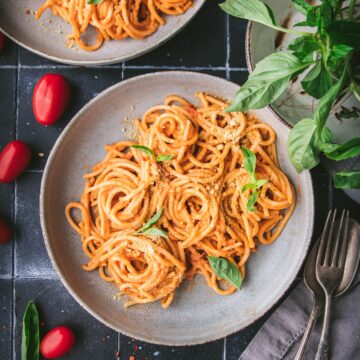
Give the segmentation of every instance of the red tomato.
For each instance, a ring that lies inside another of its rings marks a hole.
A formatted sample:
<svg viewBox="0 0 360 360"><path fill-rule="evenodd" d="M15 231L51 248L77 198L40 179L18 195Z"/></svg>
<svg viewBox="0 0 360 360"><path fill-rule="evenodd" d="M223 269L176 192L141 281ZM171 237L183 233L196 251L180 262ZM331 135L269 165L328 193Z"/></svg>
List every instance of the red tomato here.
<svg viewBox="0 0 360 360"><path fill-rule="evenodd" d="M0 33L0 52L3 50L5 41L5 36L1 31Z"/></svg>
<svg viewBox="0 0 360 360"><path fill-rule="evenodd" d="M41 342L40 347L41 354L47 359L51 359L63 356L66 353L71 350L75 343L75 337L73 331L69 327L63 326L58 326L47 333Z"/></svg>
<svg viewBox="0 0 360 360"><path fill-rule="evenodd" d="M13 235L11 227L9 225L4 219L0 218L0 244L3 244L10 241Z"/></svg>
<svg viewBox="0 0 360 360"><path fill-rule="evenodd" d="M33 110L36 120L43 125L52 125L58 120L67 108L70 98L70 86L66 78L59 74L45 74L38 82L35 87L33 95Z"/></svg>
<svg viewBox="0 0 360 360"><path fill-rule="evenodd" d="M27 144L19 140L15 140L6 145L0 154L0 182L11 182L15 180L17 176L18 176L25 170L29 163L31 158L31 151Z"/></svg>

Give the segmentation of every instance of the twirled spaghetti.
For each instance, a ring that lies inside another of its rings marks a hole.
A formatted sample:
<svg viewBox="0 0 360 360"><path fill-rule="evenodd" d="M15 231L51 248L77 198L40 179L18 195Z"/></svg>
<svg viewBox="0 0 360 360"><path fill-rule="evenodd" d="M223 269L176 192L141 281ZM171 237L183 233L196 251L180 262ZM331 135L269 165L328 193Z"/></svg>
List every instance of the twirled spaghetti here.
<svg viewBox="0 0 360 360"><path fill-rule="evenodd" d="M191 278L197 273L204 275L208 285L221 295L232 294L237 288L217 278L208 261L208 256L225 258L238 267L244 277L246 263L259 244L270 244L278 237L292 213L295 203L293 187L278 165L275 142L276 138L274 130L268 125L260 122L251 114L224 112L225 102L204 93L197 93L201 105L197 108L179 96L168 96L164 105L154 106L146 112L141 120L134 120L140 133L139 143L153 150L156 155L164 154L173 156L170 160L161 162L133 147L133 142L121 142L106 146L107 157L84 176L87 182L80 202L72 202L66 206L66 215L71 225L80 235L84 252L91 259L84 269L89 271L97 269L104 280L115 283L122 294L126 294L131 299L124 306L161 300L163 307L169 306L174 296L174 291L186 276ZM248 210L247 205L252 189L243 190L243 186L250 181L249 175L245 169L242 145L256 154L256 178L268 180L262 187L253 212ZM167 233L168 238L139 233L139 229L161 209L163 213L155 225ZM81 212L81 220L75 221L72 212L75 208Z"/></svg>
<svg viewBox="0 0 360 360"><path fill-rule="evenodd" d="M46 9L51 9L55 16L59 16L71 25L73 32L68 38L69 47L74 42L82 49L88 51L94 51L100 48L105 40L120 40L129 37L136 39L142 39L154 33L160 26L165 24L165 20L163 15L180 15L187 11L193 4L193 0L103 0L98 4L89 4L87 0L46 0L44 4L39 8L36 14L36 18L40 18ZM81 36L87 30L90 25L96 29L98 35L95 44L88 44L84 42Z"/></svg>

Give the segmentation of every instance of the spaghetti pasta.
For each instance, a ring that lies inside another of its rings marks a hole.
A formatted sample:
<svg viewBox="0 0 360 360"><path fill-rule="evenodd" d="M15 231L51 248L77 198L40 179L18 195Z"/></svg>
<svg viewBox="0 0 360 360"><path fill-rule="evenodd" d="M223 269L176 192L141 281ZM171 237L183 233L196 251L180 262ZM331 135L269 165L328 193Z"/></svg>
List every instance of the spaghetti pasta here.
<svg viewBox="0 0 360 360"><path fill-rule="evenodd" d="M66 216L70 224L81 237L83 251L91 259L84 269L90 271L97 269L104 280L115 283L122 294L126 294L130 299L125 306L141 303L146 303L161 299L163 307L168 307L173 299L175 290L186 276L191 278L198 273L204 275L207 283L218 294L227 295L237 290L232 284L222 281L213 271L207 257L223 257L235 265L245 278L245 266L251 254L255 252L260 244L271 244L278 237L292 213L295 205L294 190L286 175L279 168L275 144L276 135L273 129L250 114L223 112L228 103L204 93L197 93L201 105L196 108L188 101L176 95L168 96L164 104L153 107L146 112L141 120L134 120L139 133L139 143L153 151L155 155L172 155L170 160L157 162L155 157L143 152L129 140L105 146L108 155L85 176L86 185L80 202L69 203L66 208ZM249 211L247 203L253 191L249 188L243 191L243 186L249 183L250 177L244 167L244 156L241 150L244 145L256 155L256 179L267 179L259 192L254 212ZM167 236L155 236L139 231L154 214L160 214L155 226L166 232ZM78 210L81 215L81 220L75 220L73 210Z"/></svg>
<svg viewBox="0 0 360 360"><path fill-rule="evenodd" d="M68 46L70 46L75 42L79 48L88 51L94 51L100 48L104 41L112 39L119 40L129 37L136 39L142 39L154 33L160 26L166 24L163 15L171 15L175 16L185 13L192 5L194 0L103 0L98 4L89 4L87 0L46 0L36 13L36 18L40 18L46 9L50 9L55 16L59 16L72 26L72 34L68 36ZM97 41L93 44L88 44L81 38L90 25L97 30Z"/></svg>

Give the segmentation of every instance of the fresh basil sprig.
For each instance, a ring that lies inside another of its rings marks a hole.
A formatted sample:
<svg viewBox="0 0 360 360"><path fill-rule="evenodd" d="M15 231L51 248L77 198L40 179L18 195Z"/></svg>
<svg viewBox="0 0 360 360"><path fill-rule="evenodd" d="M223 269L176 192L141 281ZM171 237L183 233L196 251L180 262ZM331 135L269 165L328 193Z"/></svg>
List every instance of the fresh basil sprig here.
<svg viewBox="0 0 360 360"><path fill-rule="evenodd" d="M170 154L171 155L160 154L156 156L153 150L145 146L141 145L132 145L129 147L137 149L143 152L150 157L152 157L154 158L156 162L164 162L172 159L174 155Z"/></svg>
<svg viewBox="0 0 360 360"><path fill-rule="evenodd" d="M39 318L37 310L33 301L29 301L26 308L23 319L22 330L21 356L21 360L39 360L39 344L40 340L39 335Z"/></svg>
<svg viewBox="0 0 360 360"><path fill-rule="evenodd" d="M332 135L326 124L331 110L342 98L351 93L360 101L360 18L356 13L356 0L351 0L347 3L339 0L322 0L319 4L311 5L305 0L292 0L295 7L306 19L294 25L312 27L314 32L310 33L299 32L292 29L285 29L277 24L271 9L262 0L227 0L219 6L229 14L240 18L257 22L282 32L293 33L299 36L294 39L288 47L289 52L283 51L273 53L257 63L254 70L235 96L227 111L246 111L263 107L277 100L287 87L290 81L303 72L304 74L301 84L307 94L319 100L312 118L306 118L301 120L294 126L289 135L287 146L289 157L297 171L314 168L319 162L321 152L330 159L342 160L359 155L357 139L349 140L343 144L331 144ZM356 185L360 172L352 171L346 174L342 173L334 179L335 186L347 187ZM358 111L342 111L339 115L343 114L354 119L358 117ZM248 203L249 207L256 202L255 189Z"/></svg>
<svg viewBox="0 0 360 360"><path fill-rule="evenodd" d="M242 278L241 273L237 266L236 266L231 262L225 258L208 256L208 260L211 267L216 275L222 279L226 280L234 286L240 290L242 286Z"/></svg>
<svg viewBox="0 0 360 360"><path fill-rule="evenodd" d="M146 222L144 226L137 231L137 234L144 234L152 236L161 236L165 238L168 238L166 232L160 229L153 227L161 217L164 209L160 209L151 219Z"/></svg>
<svg viewBox="0 0 360 360"><path fill-rule="evenodd" d="M269 181L265 179L256 180L256 155L250 150L243 146L242 148L242 152L244 159L244 166L246 170L250 177L250 182L242 187L242 192L243 192L251 188L252 192L247 203L247 209L251 212L255 211L254 205L256 202L260 193L259 189Z"/></svg>
<svg viewBox="0 0 360 360"><path fill-rule="evenodd" d="M336 188L351 189L360 189L360 172L358 171L343 171L335 174L334 179L334 184Z"/></svg>
<svg viewBox="0 0 360 360"><path fill-rule="evenodd" d="M101 4L103 0L87 0L87 3L91 5L94 4Z"/></svg>

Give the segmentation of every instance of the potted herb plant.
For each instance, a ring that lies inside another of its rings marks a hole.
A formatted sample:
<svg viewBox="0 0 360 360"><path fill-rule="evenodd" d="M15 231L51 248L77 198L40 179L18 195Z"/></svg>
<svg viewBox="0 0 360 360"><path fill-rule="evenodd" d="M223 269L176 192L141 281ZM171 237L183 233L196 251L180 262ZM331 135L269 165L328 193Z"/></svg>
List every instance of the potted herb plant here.
<svg viewBox="0 0 360 360"><path fill-rule="evenodd" d="M296 117L288 138L287 148L289 157L298 172L315 167L319 163L321 154L330 159L340 161L358 157L360 153L360 137L351 137L339 143L333 139L339 138L336 133L336 127L330 126L331 110L350 96L353 107L342 107L335 117L351 118L355 121L360 121L359 103L360 99L360 17L357 10L360 6L355 0L351 0L347 3L339 0L323 0L319 3L311 4L303 0L292 0L292 5L297 11L297 18L303 18L289 26L289 17L285 17L281 26L276 20L274 15L281 11L285 13L289 10L284 1L277 2L274 11L266 4L259 0L227 0L219 6L230 15L264 25L273 30L264 35L268 38L256 39L257 46L262 46L270 52L256 64L248 79L239 90L227 111L246 111L260 108L278 102L277 106L281 106L280 100L295 81L300 89L299 94L305 94L311 102L305 117ZM350 169L335 173L334 178L335 187L345 189L360 188L360 171ZM289 34L286 46L275 44L282 35ZM273 39L270 48L268 39ZM294 112L300 115L303 111Z"/></svg>

